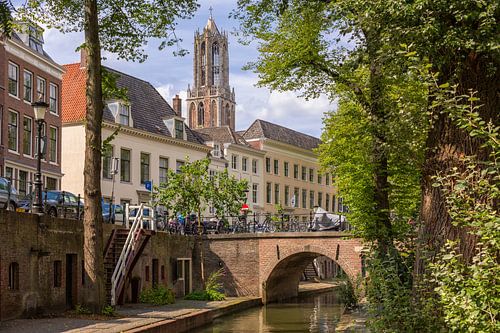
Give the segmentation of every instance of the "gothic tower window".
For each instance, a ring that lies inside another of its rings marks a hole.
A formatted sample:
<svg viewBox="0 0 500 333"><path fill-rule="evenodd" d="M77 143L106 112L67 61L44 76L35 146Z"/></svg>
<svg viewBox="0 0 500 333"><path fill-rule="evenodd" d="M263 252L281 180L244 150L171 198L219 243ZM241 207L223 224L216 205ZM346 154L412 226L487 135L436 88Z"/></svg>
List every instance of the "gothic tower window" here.
<svg viewBox="0 0 500 333"><path fill-rule="evenodd" d="M226 104L225 109L225 114L224 121L225 125L230 125L230 120L229 122L230 116L230 108L229 104Z"/></svg>
<svg viewBox="0 0 500 333"><path fill-rule="evenodd" d="M212 43L212 85L219 85L220 79L220 63L219 58L220 60L219 53L219 47L217 42Z"/></svg>
<svg viewBox="0 0 500 333"><path fill-rule="evenodd" d="M203 87L206 83L206 51L205 42L202 42L201 45L201 84Z"/></svg>
<svg viewBox="0 0 500 333"><path fill-rule="evenodd" d="M190 105L189 112L189 119L190 124L188 124L192 127L194 127L194 120L195 120L197 115L196 114L196 108L195 103L191 103Z"/></svg>
<svg viewBox="0 0 500 333"><path fill-rule="evenodd" d="M213 100L211 104L210 113L210 122L212 127L215 127L216 125L216 119L217 109L217 105L215 100Z"/></svg>
<svg viewBox="0 0 500 333"><path fill-rule="evenodd" d="M203 103L200 103L198 107L198 126L203 126L204 124L204 107Z"/></svg>

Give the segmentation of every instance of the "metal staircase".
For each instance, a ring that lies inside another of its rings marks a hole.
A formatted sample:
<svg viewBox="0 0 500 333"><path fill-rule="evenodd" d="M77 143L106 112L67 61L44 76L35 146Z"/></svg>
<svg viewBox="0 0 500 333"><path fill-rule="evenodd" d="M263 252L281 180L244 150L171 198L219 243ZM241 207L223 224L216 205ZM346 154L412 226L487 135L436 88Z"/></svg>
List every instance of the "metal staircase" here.
<svg viewBox="0 0 500 333"><path fill-rule="evenodd" d="M126 282L138 259L142 253L150 237L155 233L156 229L152 207L142 204L138 206L132 206L126 205L125 216L125 225L127 229L114 229L105 248L104 257L104 263L106 274L106 283L107 299L110 305L115 305L121 302Z"/></svg>

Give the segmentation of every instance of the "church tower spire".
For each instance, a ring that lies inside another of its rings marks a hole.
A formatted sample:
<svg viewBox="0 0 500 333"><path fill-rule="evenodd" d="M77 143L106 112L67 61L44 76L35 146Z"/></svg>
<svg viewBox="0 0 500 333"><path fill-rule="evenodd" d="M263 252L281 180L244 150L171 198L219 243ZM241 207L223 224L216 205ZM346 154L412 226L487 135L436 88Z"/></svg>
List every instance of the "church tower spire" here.
<svg viewBox="0 0 500 333"><path fill-rule="evenodd" d="M193 80L194 82L192 87L188 87L187 100L187 121L189 126L194 129L199 128L228 126L234 130L235 128L235 97L234 92L229 85L229 72L228 39L227 33L219 30L212 15L212 11L210 8L210 16L202 32L196 31L194 37Z"/></svg>

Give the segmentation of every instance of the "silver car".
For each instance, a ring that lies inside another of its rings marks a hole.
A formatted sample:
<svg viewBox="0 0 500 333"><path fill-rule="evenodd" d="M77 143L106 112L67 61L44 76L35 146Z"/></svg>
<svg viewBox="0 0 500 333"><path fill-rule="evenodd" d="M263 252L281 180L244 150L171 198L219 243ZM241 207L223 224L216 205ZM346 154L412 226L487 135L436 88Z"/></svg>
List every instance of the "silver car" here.
<svg viewBox="0 0 500 333"><path fill-rule="evenodd" d="M0 177L0 208L4 208L13 211L15 211L18 205L18 194L16 189L10 183L8 179Z"/></svg>

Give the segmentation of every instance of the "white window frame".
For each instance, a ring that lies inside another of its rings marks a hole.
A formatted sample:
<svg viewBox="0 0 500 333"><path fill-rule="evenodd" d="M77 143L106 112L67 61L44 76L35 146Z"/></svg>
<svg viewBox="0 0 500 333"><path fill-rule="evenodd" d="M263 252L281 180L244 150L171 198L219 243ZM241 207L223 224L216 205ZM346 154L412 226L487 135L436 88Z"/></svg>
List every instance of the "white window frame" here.
<svg viewBox="0 0 500 333"><path fill-rule="evenodd" d="M7 129L8 133L7 140L7 145L8 151L12 152L19 153L19 112L9 109L8 112L9 112L7 122ZM10 138L10 131L9 127L11 123L10 122L10 113L12 113L16 114L16 149L14 150L10 148L9 140Z"/></svg>
<svg viewBox="0 0 500 333"><path fill-rule="evenodd" d="M237 170L238 166L238 155L234 154L232 154L231 157L231 167L233 170Z"/></svg>
<svg viewBox="0 0 500 333"><path fill-rule="evenodd" d="M14 97L19 98L19 65L9 61L8 64L8 68L7 79L8 77L7 84L7 90L9 95ZM16 79L15 77L16 83L16 94L12 94L9 89L11 77L10 76L10 69L12 65L16 70Z"/></svg>
<svg viewBox="0 0 500 333"><path fill-rule="evenodd" d="M49 85L49 112L54 115L59 115L59 86L54 83L50 82ZM54 99L55 101L55 110L52 109L50 105L50 102ZM55 88L55 97L52 96L52 88Z"/></svg>
<svg viewBox="0 0 500 333"><path fill-rule="evenodd" d="M47 152L47 157L50 163L57 164L58 162L58 152L59 134L59 130L58 128L54 126L50 126L49 128L49 132L48 141L50 141L50 146L47 148L49 148ZM52 139L51 140L52 129L56 130L55 131L55 143L54 160L51 159L52 155L51 153L53 144Z"/></svg>
<svg viewBox="0 0 500 333"><path fill-rule="evenodd" d="M36 89L37 94L36 99L36 101L42 100L44 103L46 100L46 89L47 87L46 82L48 82L44 78L37 76ZM40 98L40 95L42 92L40 89L39 91L39 83L42 82L43 82L43 92L42 96L44 97Z"/></svg>
<svg viewBox="0 0 500 333"><path fill-rule="evenodd" d="M28 116L24 116L23 119L23 147L22 152L24 156L28 156L31 157L34 155L33 152L33 138L34 122L33 118L32 118ZM24 149L24 144L25 134L24 136L25 130L24 123L24 119L29 119L30 121L30 150L29 154L25 154Z"/></svg>
<svg viewBox="0 0 500 333"><path fill-rule="evenodd" d="M23 77L23 100L30 103L33 102L33 93L34 79L33 81L34 76L33 73L27 70L24 70ZM28 100L24 97L26 97L26 74L28 74L30 76L31 80L31 85L30 89L31 89L30 95Z"/></svg>

